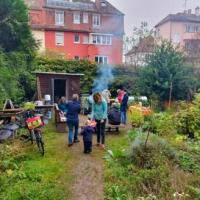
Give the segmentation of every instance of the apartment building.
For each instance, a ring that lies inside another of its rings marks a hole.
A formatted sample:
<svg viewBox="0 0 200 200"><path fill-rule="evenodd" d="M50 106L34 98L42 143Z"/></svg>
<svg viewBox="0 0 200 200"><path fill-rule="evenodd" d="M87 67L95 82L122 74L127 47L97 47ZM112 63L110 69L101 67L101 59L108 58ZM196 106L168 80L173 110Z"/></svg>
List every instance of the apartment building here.
<svg viewBox="0 0 200 200"><path fill-rule="evenodd" d="M123 48L124 22L124 14L117 9L106 0L97 0L93 1L87 0L25 0L29 8L30 23L34 36L40 43L40 51L49 51L61 55L67 59L87 59L98 63L109 64L122 64Z"/></svg>
<svg viewBox="0 0 200 200"><path fill-rule="evenodd" d="M171 41L175 45L179 45L184 48L188 49L191 48L191 45L199 43L200 45L200 8L196 7L195 11L193 14L191 9L188 10L183 12L184 13L171 14L166 17L155 26L155 35L157 39L165 39Z"/></svg>

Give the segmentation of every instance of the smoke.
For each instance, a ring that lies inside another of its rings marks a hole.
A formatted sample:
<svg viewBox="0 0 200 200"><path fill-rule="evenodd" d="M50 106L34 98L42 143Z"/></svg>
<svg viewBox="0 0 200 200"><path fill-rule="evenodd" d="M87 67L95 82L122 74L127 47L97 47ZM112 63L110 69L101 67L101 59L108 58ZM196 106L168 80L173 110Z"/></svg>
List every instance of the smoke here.
<svg viewBox="0 0 200 200"><path fill-rule="evenodd" d="M98 70L97 73L98 74L96 79L94 80L93 84L93 88L92 92L94 93L95 92L101 92L106 89L108 89L109 84L112 82L114 77L113 76L113 69L111 65L100 65Z"/></svg>

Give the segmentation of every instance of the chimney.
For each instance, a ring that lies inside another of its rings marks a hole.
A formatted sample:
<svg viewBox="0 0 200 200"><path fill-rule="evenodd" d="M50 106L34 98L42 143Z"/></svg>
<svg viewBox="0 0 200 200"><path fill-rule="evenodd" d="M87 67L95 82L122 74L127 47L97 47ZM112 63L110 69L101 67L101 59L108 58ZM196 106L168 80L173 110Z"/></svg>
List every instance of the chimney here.
<svg viewBox="0 0 200 200"><path fill-rule="evenodd" d="M195 14L196 16L200 16L200 7L198 5L195 9Z"/></svg>
<svg viewBox="0 0 200 200"><path fill-rule="evenodd" d="M192 9L188 9L188 14L191 15L192 13Z"/></svg>
<svg viewBox="0 0 200 200"><path fill-rule="evenodd" d="M100 9L101 5L101 0L95 0L95 3L98 10Z"/></svg>

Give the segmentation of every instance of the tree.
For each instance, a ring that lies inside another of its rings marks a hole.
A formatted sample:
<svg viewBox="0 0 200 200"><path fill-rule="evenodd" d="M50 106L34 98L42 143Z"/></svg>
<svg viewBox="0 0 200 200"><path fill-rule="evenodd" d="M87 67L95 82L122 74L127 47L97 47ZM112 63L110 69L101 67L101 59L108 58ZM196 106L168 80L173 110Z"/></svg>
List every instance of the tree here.
<svg viewBox="0 0 200 200"><path fill-rule="evenodd" d="M188 95L190 90L192 89L194 81L193 70L191 67L184 65L184 60L183 53L178 50L178 46L177 48L172 45L172 43L166 41L162 41L162 43L155 48L155 52L152 54L148 60L148 66L141 69L139 75L139 79L140 89L144 95L151 97L156 95L160 101L169 101L169 105L172 99L174 100L185 99L189 96Z"/></svg>
<svg viewBox="0 0 200 200"><path fill-rule="evenodd" d="M28 22L29 22L28 17L28 11L26 6L25 5L23 0L1 0L0 3L0 47L6 52L17 51L21 51L30 54L30 51L33 52L37 46L34 39L33 39L30 28Z"/></svg>
<svg viewBox="0 0 200 200"><path fill-rule="evenodd" d="M126 36L124 39L124 49L125 53L126 53L132 49L134 47L138 45L138 44L141 40L142 39L152 35L152 30L149 30L148 25L148 23L146 22L141 22L141 24L139 28L138 27L134 27L133 30L133 32L131 36Z"/></svg>

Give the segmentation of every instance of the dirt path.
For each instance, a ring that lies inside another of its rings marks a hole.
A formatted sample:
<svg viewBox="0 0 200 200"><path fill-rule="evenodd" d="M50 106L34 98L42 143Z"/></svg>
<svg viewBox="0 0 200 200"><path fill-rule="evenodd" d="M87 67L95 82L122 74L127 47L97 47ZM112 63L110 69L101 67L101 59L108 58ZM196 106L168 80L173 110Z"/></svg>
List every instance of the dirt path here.
<svg viewBox="0 0 200 200"><path fill-rule="evenodd" d="M97 147L93 146L93 151L90 155L86 154L88 155L83 154L83 145L82 140L80 143L76 144L72 147L71 146L70 150L73 156L76 160L75 165L73 171L74 178L74 182L71 189L71 200L102 200L104 199L103 186L103 151ZM95 136L94 135L94 139L95 141ZM95 144L94 140L93 144Z"/></svg>

